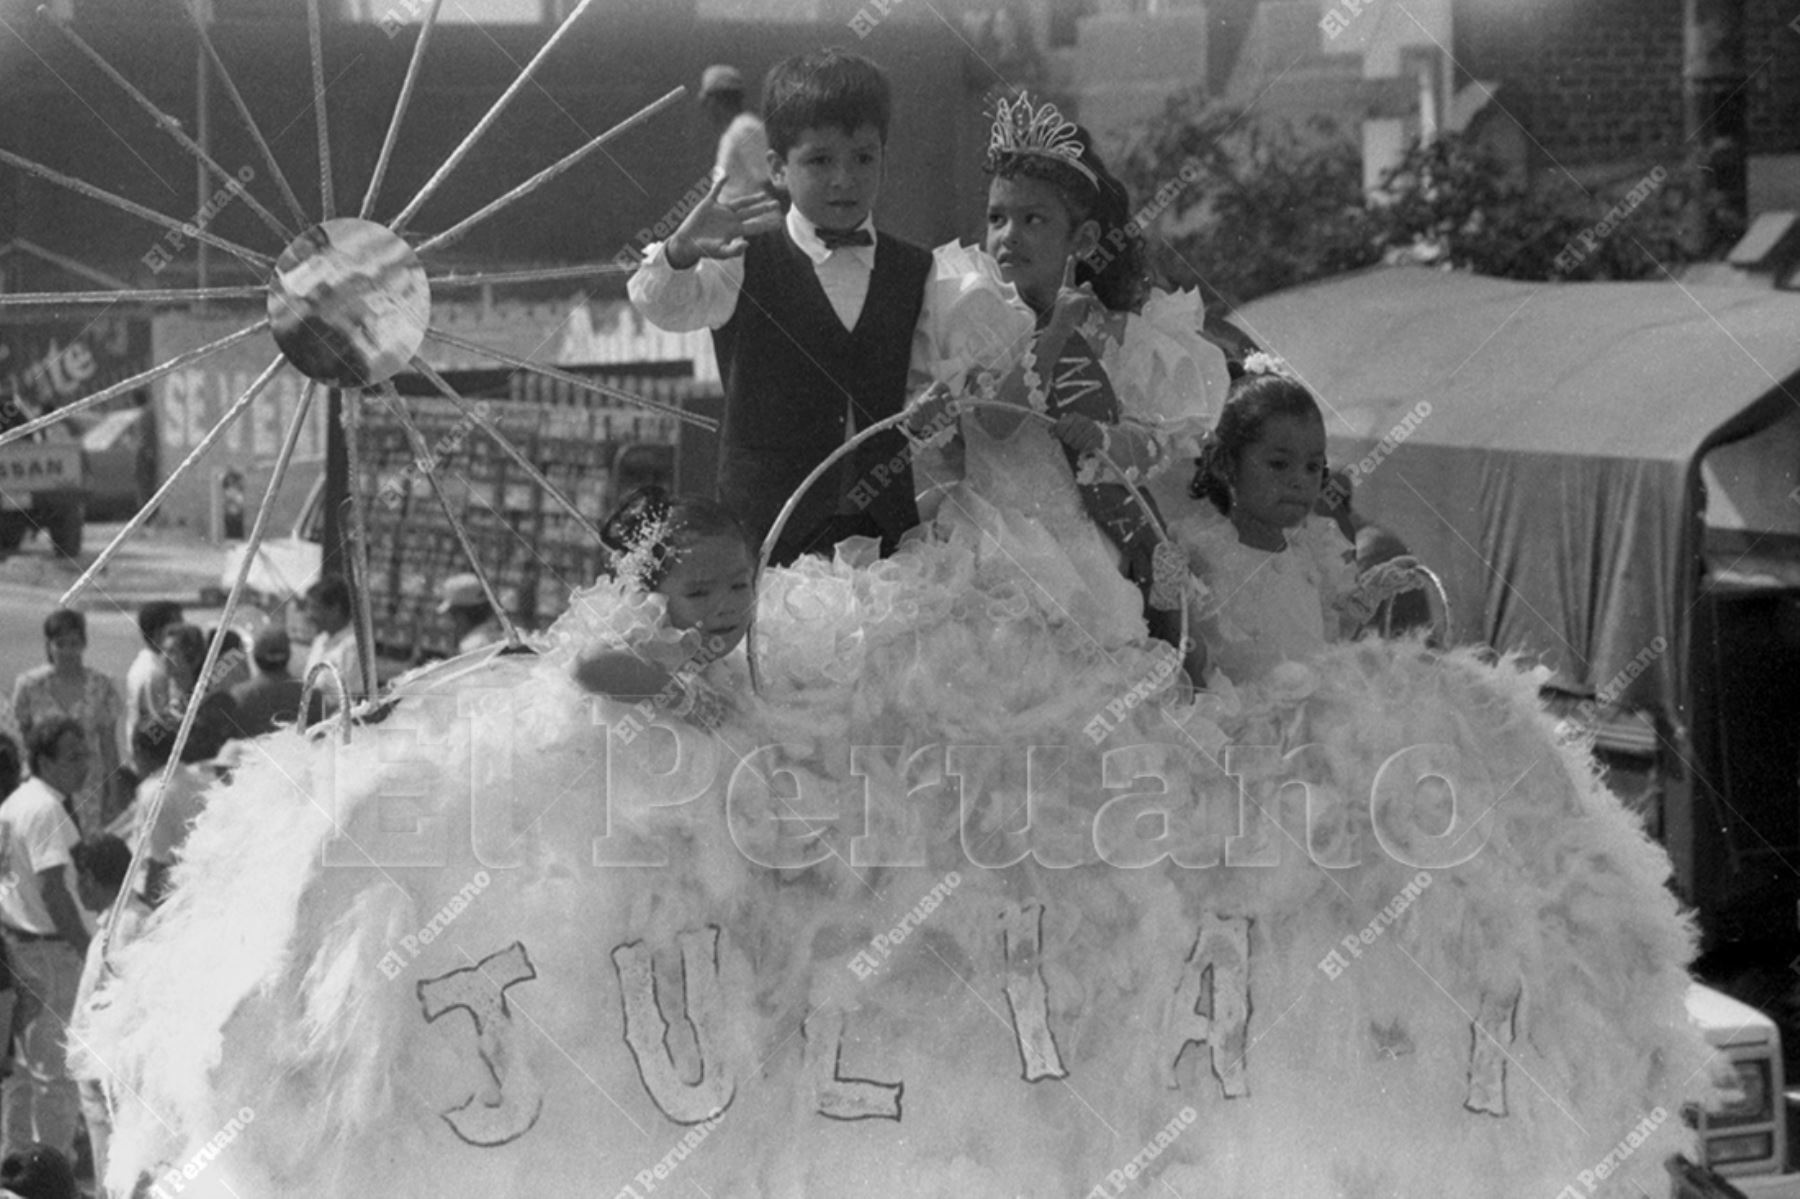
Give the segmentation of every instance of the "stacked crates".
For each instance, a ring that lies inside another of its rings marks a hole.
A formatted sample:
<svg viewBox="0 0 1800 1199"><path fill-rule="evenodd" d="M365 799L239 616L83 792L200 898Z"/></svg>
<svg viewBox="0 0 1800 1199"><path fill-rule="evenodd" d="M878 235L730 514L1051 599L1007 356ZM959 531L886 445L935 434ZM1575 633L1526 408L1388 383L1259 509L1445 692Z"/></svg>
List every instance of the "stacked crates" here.
<svg viewBox="0 0 1800 1199"><path fill-rule="evenodd" d="M454 652L447 623L436 611L439 583L472 567L443 509L454 511L469 538L470 548L513 619L527 629L545 627L566 608L572 590L592 583L603 563L602 549L573 516L459 408L419 377L396 379L408 417L418 432L444 498L439 502L402 420L383 403L367 404L358 427L359 474L368 520L368 559L378 650L386 656L415 660ZM675 417L593 394L568 383L526 372L448 371L444 377L470 407L476 407L595 526L631 486L654 481L673 490L681 424ZM668 403L685 405L695 394L687 363L652 363L566 370Z"/></svg>

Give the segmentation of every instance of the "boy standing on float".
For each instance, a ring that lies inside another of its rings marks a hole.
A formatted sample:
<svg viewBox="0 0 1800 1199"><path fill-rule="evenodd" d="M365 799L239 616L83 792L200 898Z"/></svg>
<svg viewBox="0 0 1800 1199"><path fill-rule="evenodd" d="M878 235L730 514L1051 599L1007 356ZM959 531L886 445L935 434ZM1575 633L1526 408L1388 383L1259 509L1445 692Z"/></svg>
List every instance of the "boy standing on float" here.
<svg viewBox="0 0 1800 1199"><path fill-rule="evenodd" d="M759 542L808 474L855 432L902 410L932 262L929 251L875 230L871 215L882 180L891 107L889 82L873 62L841 50L827 49L786 59L772 68L763 90L772 185L792 198L785 217L774 199L752 195L725 200L720 179L666 242L651 246L628 288L634 306L653 324L672 332L711 328L725 394L717 495ZM802 497L772 558L782 564L810 551L825 553L847 536L874 536L888 553L919 519L907 447L901 434L874 437Z"/></svg>

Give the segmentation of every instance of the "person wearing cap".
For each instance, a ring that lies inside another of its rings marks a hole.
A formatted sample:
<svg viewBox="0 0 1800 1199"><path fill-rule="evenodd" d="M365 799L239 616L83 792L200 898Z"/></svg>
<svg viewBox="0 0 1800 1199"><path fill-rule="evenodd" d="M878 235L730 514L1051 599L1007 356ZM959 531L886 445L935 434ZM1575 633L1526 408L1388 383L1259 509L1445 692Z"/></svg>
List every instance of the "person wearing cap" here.
<svg viewBox="0 0 1800 1199"><path fill-rule="evenodd" d="M282 725L294 723L298 715L303 683L288 672L292 643L287 630L279 624L271 624L257 634L251 647L252 678L232 687L229 693L236 707L232 720L235 737L245 739L266 735Z"/></svg>
<svg viewBox="0 0 1800 1199"><path fill-rule="evenodd" d="M458 574L445 579L440 586L440 602L437 609L439 615L448 617L451 623L458 654L464 654L504 640L504 630L492 608L478 578L472 574Z"/></svg>
<svg viewBox="0 0 1800 1199"><path fill-rule="evenodd" d="M767 135L762 120L746 108L744 79L735 66L716 64L707 68L702 75L699 102L714 127L720 134L713 173L714 179L724 178L726 182L721 195L727 199L763 191L770 178Z"/></svg>

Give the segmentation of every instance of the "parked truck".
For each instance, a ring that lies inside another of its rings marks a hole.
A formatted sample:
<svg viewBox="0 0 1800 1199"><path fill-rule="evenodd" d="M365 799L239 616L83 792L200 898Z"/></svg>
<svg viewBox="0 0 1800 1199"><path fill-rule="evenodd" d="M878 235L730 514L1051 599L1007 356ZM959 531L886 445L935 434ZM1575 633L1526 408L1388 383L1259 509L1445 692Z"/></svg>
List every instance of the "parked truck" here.
<svg viewBox="0 0 1800 1199"><path fill-rule="evenodd" d="M10 316L0 324L0 431L10 430L75 398L92 394L147 367L149 356L148 320L126 316L79 320L54 315L41 317ZM0 448L0 554L15 552L26 537L41 531L59 553L71 557L80 552L93 482L81 437L85 424L64 423ZM122 397L118 407L130 407L133 397Z"/></svg>

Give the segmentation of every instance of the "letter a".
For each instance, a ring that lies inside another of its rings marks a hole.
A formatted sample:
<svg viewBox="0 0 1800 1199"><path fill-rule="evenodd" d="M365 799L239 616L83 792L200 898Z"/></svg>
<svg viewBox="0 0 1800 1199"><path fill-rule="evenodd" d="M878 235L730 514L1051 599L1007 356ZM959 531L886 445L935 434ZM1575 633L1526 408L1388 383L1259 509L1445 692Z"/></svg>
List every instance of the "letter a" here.
<svg viewBox="0 0 1800 1199"><path fill-rule="evenodd" d="M844 1077L841 1072L843 1013L829 1005L814 1010L803 1022L804 1068L814 1085L817 1111L828 1118L845 1121L872 1119L901 1120L904 1083L882 1083L869 1080Z"/></svg>
<svg viewBox="0 0 1800 1199"><path fill-rule="evenodd" d="M1244 1072L1249 1008L1248 983L1248 917L1217 917L1209 913L1202 918L1199 932L1174 998L1169 1024L1179 1044L1165 1071L1165 1083L1172 1089L1178 1089L1177 1068L1189 1044L1210 1043L1211 1067L1227 1098L1240 1098L1250 1094ZM1202 1000L1208 1001L1209 1015L1198 1014Z"/></svg>
<svg viewBox="0 0 1800 1199"><path fill-rule="evenodd" d="M684 1125L698 1124L721 1115L734 1098L735 1082L720 1045L723 1019L718 979L718 927L710 925L703 930L690 930L679 934L687 1018L692 1027L699 1060L697 1070L684 1070L675 1063L667 1043L668 1027L656 998L652 951L639 941L620 945L611 952L621 987L625 1040L634 1057L646 1092L667 1118Z"/></svg>
<svg viewBox="0 0 1800 1199"><path fill-rule="evenodd" d="M522 943L516 942L476 964L417 984L416 991L427 1023L457 1009L466 1010L474 1022L479 1057L493 1085L440 1114L460 1139L475 1146L491 1147L509 1143L530 1131L541 1113L545 1092L532 1073L529 1062L514 1043L513 1026L505 994L508 987L538 977Z"/></svg>
<svg viewBox="0 0 1800 1199"><path fill-rule="evenodd" d="M1027 1082L1065 1078L1069 1074L1062 1062L1049 1022L1046 985L1041 971L1041 931L1043 904L1032 902L1010 906L1002 913L1004 950L1007 969L1006 993Z"/></svg>

